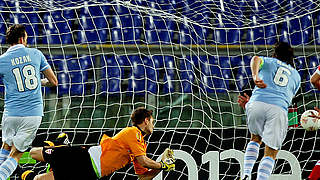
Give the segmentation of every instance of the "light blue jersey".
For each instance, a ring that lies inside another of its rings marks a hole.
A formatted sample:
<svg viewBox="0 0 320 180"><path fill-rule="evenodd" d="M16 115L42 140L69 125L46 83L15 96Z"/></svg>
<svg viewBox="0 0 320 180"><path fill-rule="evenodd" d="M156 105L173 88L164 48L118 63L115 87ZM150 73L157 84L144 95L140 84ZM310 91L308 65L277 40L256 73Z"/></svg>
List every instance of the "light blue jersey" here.
<svg viewBox="0 0 320 180"><path fill-rule="evenodd" d="M268 86L265 88L261 88L255 87L249 102L255 101L259 101L279 106L287 111L288 107L291 103L292 99L297 92L300 86L301 78L297 70L292 67L292 66L285 63L275 58L265 57L259 57L264 61L259 71L259 76L264 82Z"/></svg>
<svg viewBox="0 0 320 180"><path fill-rule="evenodd" d="M41 51L33 48L26 48L23 44L19 44L10 47L4 54L0 56L0 76L2 77L5 87L5 99L4 114L8 116L43 116L43 103L41 89L41 85L40 72L50 67Z"/></svg>

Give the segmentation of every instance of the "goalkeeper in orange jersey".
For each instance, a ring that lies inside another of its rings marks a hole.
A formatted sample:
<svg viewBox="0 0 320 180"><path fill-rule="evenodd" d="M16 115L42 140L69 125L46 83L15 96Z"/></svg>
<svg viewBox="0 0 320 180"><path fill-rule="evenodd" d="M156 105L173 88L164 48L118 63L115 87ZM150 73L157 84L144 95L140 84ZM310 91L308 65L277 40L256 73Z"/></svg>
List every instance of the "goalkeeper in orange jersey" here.
<svg viewBox="0 0 320 180"><path fill-rule="evenodd" d="M37 175L32 171L25 171L21 176L21 180L41 180L48 179L53 180L78 179L93 180L110 175L112 173L132 162L136 173L139 177L139 179L153 179L161 170L170 171L174 170L175 166L175 159L173 153L173 151L167 148L163 154L161 162L157 162L151 159L146 156L146 144L144 138L144 136L151 134L154 128L154 120L152 116L152 110L148 110L142 107L139 107L132 112L131 117L133 126L124 128L117 134L113 137L108 137L107 135L103 135L100 145L87 148L76 146L49 146L32 148L30 154L33 159L49 163L52 169L52 172Z"/></svg>

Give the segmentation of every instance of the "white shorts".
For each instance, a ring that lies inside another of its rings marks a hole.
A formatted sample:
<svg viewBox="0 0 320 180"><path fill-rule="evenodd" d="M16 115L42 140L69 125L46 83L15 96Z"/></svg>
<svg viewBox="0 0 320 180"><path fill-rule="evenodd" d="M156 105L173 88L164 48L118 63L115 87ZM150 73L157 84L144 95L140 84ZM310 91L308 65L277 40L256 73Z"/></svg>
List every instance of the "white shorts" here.
<svg viewBox="0 0 320 180"><path fill-rule="evenodd" d="M31 116L23 117L7 116L3 115L2 120L2 141L10 146L14 145L20 152L22 152L26 151L33 141L36 136L37 129L38 129L41 123L42 117L40 116Z"/></svg>
<svg viewBox="0 0 320 180"><path fill-rule="evenodd" d="M288 113L282 108L278 106L257 101L254 101L247 104L246 107L247 120L248 128L251 134L258 135L262 137L262 141L268 146L276 150L280 149L285 138L287 133L288 125Z"/></svg>

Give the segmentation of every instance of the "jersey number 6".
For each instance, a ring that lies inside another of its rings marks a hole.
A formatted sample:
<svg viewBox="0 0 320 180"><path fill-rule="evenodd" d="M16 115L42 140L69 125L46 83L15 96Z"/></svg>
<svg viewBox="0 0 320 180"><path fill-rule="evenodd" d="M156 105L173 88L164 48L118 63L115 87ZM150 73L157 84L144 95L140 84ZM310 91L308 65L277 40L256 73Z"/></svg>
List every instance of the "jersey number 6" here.
<svg viewBox="0 0 320 180"><path fill-rule="evenodd" d="M274 83L279 86L285 86L287 85L289 80L288 75L290 76L291 75L291 71L288 69L284 67L279 67L277 70L277 71L274 77Z"/></svg>

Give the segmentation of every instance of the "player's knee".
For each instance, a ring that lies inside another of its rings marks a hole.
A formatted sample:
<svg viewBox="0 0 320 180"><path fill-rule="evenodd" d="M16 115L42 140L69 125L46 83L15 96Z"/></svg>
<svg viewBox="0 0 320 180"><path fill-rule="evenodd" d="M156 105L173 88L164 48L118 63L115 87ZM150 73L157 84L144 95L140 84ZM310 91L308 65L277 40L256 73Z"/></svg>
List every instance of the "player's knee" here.
<svg viewBox="0 0 320 180"><path fill-rule="evenodd" d="M44 148L40 147L35 147L37 148L33 148L30 150L30 154L31 158L39 161L44 161L43 157L42 156L42 149Z"/></svg>

